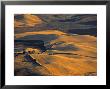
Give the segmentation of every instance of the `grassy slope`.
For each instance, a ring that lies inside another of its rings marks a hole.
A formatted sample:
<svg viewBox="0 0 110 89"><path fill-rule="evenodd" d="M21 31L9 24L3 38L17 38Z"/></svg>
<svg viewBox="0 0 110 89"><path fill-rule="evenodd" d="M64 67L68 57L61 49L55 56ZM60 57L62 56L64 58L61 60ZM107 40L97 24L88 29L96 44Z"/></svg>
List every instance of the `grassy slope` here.
<svg viewBox="0 0 110 89"><path fill-rule="evenodd" d="M15 21L15 27L17 27L20 29L21 32L17 34L15 34L16 39L19 38L25 37L31 35L35 35L37 36L39 34L46 35L51 34L55 34L58 38L49 42L49 44L55 44L52 46L52 50L47 50L45 53L41 54L36 54L30 55L35 58L37 62L38 62L43 66L36 66L36 67L32 65L32 63L27 62L23 62L24 58L23 55L18 56L15 60L15 67L16 75L47 75L45 76L52 75L57 76L57 75L61 76L66 75L87 75L93 73L96 75L97 67L97 60L96 43L97 38L89 35L75 35L67 34L63 32L56 29L52 30L48 29L46 31L41 29L40 31L37 31L37 28L36 31L24 32L21 31L22 29L19 28L23 27L33 27L34 25L38 25L44 23L43 21L36 16L32 15L24 15L24 19L21 21ZM74 48L69 50L65 50L68 46L69 48L70 46ZM49 55L49 53L51 53L54 55ZM61 44L56 44L54 43L59 43ZM61 49L65 48L62 51ZM32 40L34 40L33 38ZM76 49L78 50L75 50Z"/></svg>
<svg viewBox="0 0 110 89"><path fill-rule="evenodd" d="M84 75L88 73L96 72L97 70L96 65L97 67L96 56L96 37L91 36L87 35L83 36L77 35L65 35L67 34L60 31L56 31L56 34L55 32L50 30L51 31L41 32L30 32L33 33L35 35L42 33L43 34L54 34L58 35L58 39L51 41L50 44L53 44L59 42L64 42L62 43L57 45L53 45L52 47L51 54L53 51L53 55L48 55L49 51L50 50L46 50L48 51L42 54L34 54L30 55L33 56L36 60L37 61L41 64L42 64L42 66L38 67L30 69L32 70L36 73L40 71L40 74L45 75ZM54 50L55 48L60 47L65 47L69 44L73 45L73 47L77 47L79 49L77 50L69 50L65 51L61 50ZM19 38L19 37L28 35L30 34L24 33L23 34L19 34L21 35L16 34L17 37ZM18 66L21 66L22 62L21 60L21 64ZM46 69L44 73L44 69L47 68ZM43 65L45 68L42 68ZM22 66L24 67L24 63ZM49 72L46 71L48 70ZM15 62L17 62L16 60ZM30 64L29 62L28 64ZM26 63L25 65L27 65Z"/></svg>

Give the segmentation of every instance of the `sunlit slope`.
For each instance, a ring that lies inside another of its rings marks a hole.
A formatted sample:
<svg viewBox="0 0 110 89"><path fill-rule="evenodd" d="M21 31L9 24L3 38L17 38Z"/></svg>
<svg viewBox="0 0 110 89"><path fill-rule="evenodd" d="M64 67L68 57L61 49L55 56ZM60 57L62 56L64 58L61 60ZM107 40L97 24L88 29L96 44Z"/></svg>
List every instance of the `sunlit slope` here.
<svg viewBox="0 0 110 89"><path fill-rule="evenodd" d="M90 15L86 14L79 15L75 14L77 15L67 14L69 15L64 14L60 15L61 14L36 14L38 15L34 14L16 14L14 18L14 25L15 33L31 32L34 31L54 30L58 29L58 30L69 34L73 34L88 35L96 36L97 32L97 15L93 14Z"/></svg>
<svg viewBox="0 0 110 89"><path fill-rule="evenodd" d="M34 26L42 23L42 20L38 17L34 15L28 14L20 14L22 15L18 15L16 16L15 14L16 17L14 21L14 25L15 29L17 27L33 27Z"/></svg>
<svg viewBox="0 0 110 89"><path fill-rule="evenodd" d="M33 32L35 31L30 32L26 32L17 34L15 34L15 37L18 38L26 36L31 35L43 34L46 35L51 34L62 35L66 34L66 33L56 30L47 30L45 31L39 31Z"/></svg>
<svg viewBox="0 0 110 89"><path fill-rule="evenodd" d="M23 56L19 57L17 61L15 59L15 69L21 69L21 70L25 68L28 69L30 69L32 73L40 75L48 75L59 76L72 75L70 76L79 75L91 75L95 73L96 76L97 66L97 61L96 42L96 37L88 35L77 35L67 34L63 32L56 30L55 31L51 30L46 30L48 31L29 32L27 32L20 34L16 34L16 39L20 39L27 38L31 35L32 38L32 34L33 35L37 37L34 39L33 37L32 40L38 40L40 39L35 39L40 35L45 35L48 39L48 35L51 35L51 38L53 34L57 37L54 39L48 40L48 43L45 44L46 48L48 44L49 45L52 45L50 49L47 49L47 51L41 54L31 54L31 55L37 62L41 64L41 66L34 67L33 68L31 63L26 63L21 61L22 58L23 60Z"/></svg>
<svg viewBox="0 0 110 89"><path fill-rule="evenodd" d="M36 58L36 60L42 64L42 66L46 67L51 74L54 75L86 75L88 73L92 73L96 72L96 60L92 60L92 58L88 59L80 56L76 56L72 55L72 57L71 57L64 55L57 55L59 54L49 56L45 54L43 54L38 56L34 55L34 58Z"/></svg>

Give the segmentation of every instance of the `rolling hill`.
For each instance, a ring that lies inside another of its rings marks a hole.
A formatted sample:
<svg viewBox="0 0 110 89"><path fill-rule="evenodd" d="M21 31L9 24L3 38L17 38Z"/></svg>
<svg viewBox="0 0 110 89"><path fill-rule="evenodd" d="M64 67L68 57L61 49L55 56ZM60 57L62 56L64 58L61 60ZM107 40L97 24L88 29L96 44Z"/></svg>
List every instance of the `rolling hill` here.
<svg viewBox="0 0 110 89"><path fill-rule="evenodd" d="M41 66L33 65L33 63L31 62L26 62L23 54L18 55L15 59L14 66L15 64L15 75L18 76L92 76L97 75L97 37L96 32L97 34L96 27L96 15L25 15L21 14L23 15L15 15L15 40L40 40L44 41L44 46L46 47L46 51L42 53L36 53L30 54L31 57L36 60L36 62ZM74 28L75 30L82 29L77 34L75 33L74 32ZM30 51L37 50L34 48L29 48L32 49L28 51ZM86 29L90 30L88 34L88 32L84 32L86 31ZM70 32L70 29L73 29L72 32ZM95 32L95 33L92 31L93 29ZM89 22L88 24L86 23Z"/></svg>

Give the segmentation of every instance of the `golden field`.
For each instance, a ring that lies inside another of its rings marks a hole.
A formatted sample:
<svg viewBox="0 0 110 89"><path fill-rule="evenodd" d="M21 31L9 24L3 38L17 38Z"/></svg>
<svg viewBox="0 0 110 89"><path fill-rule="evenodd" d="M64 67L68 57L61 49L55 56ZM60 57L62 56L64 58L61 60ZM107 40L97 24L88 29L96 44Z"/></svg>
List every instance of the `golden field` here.
<svg viewBox="0 0 110 89"><path fill-rule="evenodd" d="M40 64L40 66L32 66L34 65L30 62L26 62L22 60L24 60L24 55L22 55L22 54L15 58L15 63L14 61L16 75L21 76L33 75L44 76L96 76L97 74L97 37L89 35L88 35L68 34L68 33L61 31L57 29L45 29L47 30L36 31L24 32L20 33L16 33L15 36L16 39L19 39L24 37L33 36L45 35L46 36L50 35L54 35L58 38L53 39L55 40L50 40L49 43L44 44L45 48L48 45L52 45L51 48L51 50L47 49L45 52L41 53L39 53L39 49L32 48L28 48L29 51L35 50L37 51L33 54L30 54L30 56L36 60L36 62ZM40 24L44 22L39 18L37 16L29 15L25 15L25 19L24 19L27 26L32 26ZM23 27L20 25L24 23L25 22L15 21L15 27ZM33 37L32 40L36 40L37 39ZM37 40L39 40L38 38Z"/></svg>

